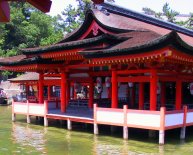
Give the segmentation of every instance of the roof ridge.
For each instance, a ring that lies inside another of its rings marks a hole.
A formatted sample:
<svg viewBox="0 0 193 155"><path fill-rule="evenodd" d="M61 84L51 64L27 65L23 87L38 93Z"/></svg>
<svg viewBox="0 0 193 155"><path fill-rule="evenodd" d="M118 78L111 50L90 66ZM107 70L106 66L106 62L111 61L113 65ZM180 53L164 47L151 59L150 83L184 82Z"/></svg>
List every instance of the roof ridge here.
<svg viewBox="0 0 193 155"><path fill-rule="evenodd" d="M130 17L135 18L133 19L141 20L141 21L156 25L157 26L171 30L175 30L176 31L192 37L193 37L193 30L188 29L183 27L176 24L165 21L155 18L152 17L126 8L117 5L106 3L102 3L101 6L108 11L114 13L121 15L121 16Z"/></svg>

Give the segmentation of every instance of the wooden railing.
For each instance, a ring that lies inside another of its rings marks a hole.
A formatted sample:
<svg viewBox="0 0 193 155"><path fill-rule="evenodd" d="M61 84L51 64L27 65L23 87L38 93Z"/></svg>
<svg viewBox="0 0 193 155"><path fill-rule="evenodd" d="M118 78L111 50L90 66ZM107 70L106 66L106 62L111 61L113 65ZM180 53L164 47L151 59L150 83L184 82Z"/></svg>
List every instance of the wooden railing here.
<svg viewBox="0 0 193 155"><path fill-rule="evenodd" d="M166 111L165 107L161 107L160 111L139 110L126 109L128 108L125 105L123 109L104 108L100 108L95 105L94 108L94 120L96 124L116 125L117 126L126 126L130 127L146 129L161 130L161 129L166 130L187 126L193 125L193 110L188 110L186 105L183 110ZM125 123L124 120L128 120Z"/></svg>

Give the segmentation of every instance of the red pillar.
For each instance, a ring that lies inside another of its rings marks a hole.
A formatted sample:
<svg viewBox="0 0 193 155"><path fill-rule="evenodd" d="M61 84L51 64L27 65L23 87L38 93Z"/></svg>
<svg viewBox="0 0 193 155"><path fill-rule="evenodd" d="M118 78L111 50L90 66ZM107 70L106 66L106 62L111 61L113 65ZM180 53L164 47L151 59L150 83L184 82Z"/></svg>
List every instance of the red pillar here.
<svg viewBox="0 0 193 155"><path fill-rule="evenodd" d="M66 106L67 108L70 98L70 83L66 82Z"/></svg>
<svg viewBox="0 0 193 155"><path fill-rule="evenodd" d="M51 96L50 86L49 85L47 86L48 92L48 102L50 100Z"/></svg>
<svg viewBox="0 0 193 155"><path fill-rule="evenodd" d="M60 95L61 99L61 112L63 112L63 114L66 110L66 86L67 76L65 72L63 70L61 73L61 97Z"/></svg>
<svg viewBox="0 0 193 155"><path fill-rule="evenodd" d="M139 85L139 109L142 110L144 109L144 83L140 82Z"/></svg>
<svg viewBox="0 0 193 155"><path fill-rule="evenodd" d="M180 110L181 109L182 101L182 81L181 80L177 80L176 83L176 103L175 107L176 105L176 110Z"/></svg>
<svg viewBox="0 0 193 155"><path fill-rule="evenodd" d="M150 83L150 110L156 110L157 98L157 88L158 78L156 70L153 70L151 74Z"/></svg>
<svg viewBox="0 0 193 155"><path fill-rule="evenodd" d="M89 84L89 106L88 104L89 108L93 108L94 96L94 83L92 79Z"/></svg>
<svg viewBox="0 0 193 155"><path fill-rule="evenodd" d="M38 97L39 99L39 103L44 103L44 97L43 86L44 88L43 84L44 78L43 73L39 73L39 80L38 84L39 88L39 93Z"/></svg>
<svg viewBox="0 0 193 155"><path fill-rule="evenodd" d="M115 70L112 70L112 103L111 108L117 108L118 106L118 87L117 74Z"/></svg>
<svg viewBox="0 0 193 155"><path fill-rule="evenodd" d="M161 107L164 107L166 102L166 86L165 82L162 82L161 85Z"/></svg>

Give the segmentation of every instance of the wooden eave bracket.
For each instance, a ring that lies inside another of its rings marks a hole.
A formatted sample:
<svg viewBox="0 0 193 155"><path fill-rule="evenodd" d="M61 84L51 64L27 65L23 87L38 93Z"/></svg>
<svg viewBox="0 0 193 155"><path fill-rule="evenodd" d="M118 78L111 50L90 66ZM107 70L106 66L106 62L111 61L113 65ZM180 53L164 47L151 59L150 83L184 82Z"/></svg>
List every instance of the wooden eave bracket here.
<svg viewBox="0 0 193 155"><path fill-rule="evenodd" d="M38 9L45 13L49 12L51 7L52 1L48 0L27 0L28 4L29 3Z"/></svg>
<svg viewBox="0 0 193 155"><path fill-rule="evenodd" d="M10 10L9 5L7 1L2 1L0 0L0 22L8 22L10 19Z"/></svg>

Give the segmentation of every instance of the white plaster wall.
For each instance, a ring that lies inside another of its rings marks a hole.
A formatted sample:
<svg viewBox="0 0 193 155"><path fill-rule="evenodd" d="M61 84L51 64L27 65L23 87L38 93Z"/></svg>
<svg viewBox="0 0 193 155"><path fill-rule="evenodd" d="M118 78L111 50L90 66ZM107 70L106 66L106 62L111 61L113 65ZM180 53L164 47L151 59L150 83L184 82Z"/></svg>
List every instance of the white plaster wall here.
<svg viewBox="0 0 193 155"><path fill-rule="evenodd" d="M103 111L97 111L97 122L104 122L109 123L113 123L117 124L116 123L120 124L121 122L123 125L124 121L124 113L122 112L117 112Z"/></svg>
<svg viewBox="0 0 193 155"><path fill-rule="evenodd" d="M173 126L183 124L183 115L185 114L181 113L177 113L179 114L166 114L165 117L165 125L166 127L171 126Z"/></svg>
<svg viewBox="0 0 193 155"><path fill-rule="evenodd" d="M187 114L186 123L193 123L193 112L188 112Z"/></svg>
<svg viewBox="0 0 193 155"><path fill-rule="evenodd" d="M31 114L38 115L42 115L43 117L44 113L44 104L39 105L31 104L29 106L29 113Z"/></svg>
<svg viewBox="0 0 193 155"><path fill-rule="evenodd" d="M127 113L127 124L139 126L157 127L160 127L160 115L153 114L149 114L135 113Z"/></svg>
<svg viewBox="0 0 193 155"><path fill-rule="evenodd" d="M14 112L17 113L27 113L27 104L14 104Z"/></svg>

